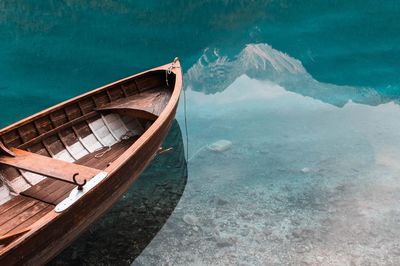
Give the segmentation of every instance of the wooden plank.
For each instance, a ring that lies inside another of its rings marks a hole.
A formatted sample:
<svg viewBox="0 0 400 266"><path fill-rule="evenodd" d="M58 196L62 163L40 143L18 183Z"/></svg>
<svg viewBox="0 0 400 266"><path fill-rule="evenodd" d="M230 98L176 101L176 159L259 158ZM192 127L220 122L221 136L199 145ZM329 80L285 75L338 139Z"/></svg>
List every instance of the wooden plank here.
<svg viewBox="0 0 400 266"><path fill-rule="evenodd" d="M73 188L69 189L65 189L67 188L64 186L62 188L57 190L56 192L52 194L50 201L54 203L52 204L56 205L58 204L66 198L68 197Z"/></svg>
<svg viewBox="0 0 400 266"><path fill-rule="evenodd" d="M75 178L79 183L83 183L85 179L88 180L99 173L100 173L100 170L95 169L71 163L28 152L20 149L12 148L11 151L15 153L17 157L1 156L0 159L0 164L4 164L45 176L67 182L72 184L76 184L73 180L73 176L76 172L80 174Z"/></svg>
<svg viewBox="0 0 400 266"><path fill-rule="evenodd" d="M30 231L30 228L23 228L23 229L12 232L14 233L9 233L3 234L0 238L0 245L5 245L10 242L22 235Z"/></svg>
<svg viewBox="0 0 400 266"><path fill-rule="evenodd" d="M125 89L125 86L121 85L120 86L120 87L123 93L124 97L128 97L128 95Z"/></svg>
<svg viewBox="0 0 400 266"><path fill-rule="evenodd" d="M143 118L155 120L159 116L166 105L170 97L170 92L161 88L156 90L146 91L141 93L137 95L130 96L126 98L121 98L108 104L107 104L95 110L102 111L113 111L127 115L132 115Z"/></svg>
<svg viewBox="0 0 400 266"><path fill-rule="evenodd" d="M105 91L110 102L111 100L112 102L112 98L109 92L109 89L108 89Z"/></svg>
<svg viewBox="0 0 400 266"><path fill-rule="evenodd" d="M39 135L46 133L48 131L53 129L54 128L52 123L50 120L50 116L46 116L41 118L40 118L34 121L33 121L35 125L37 130L38 130Z"/></svg>
<svg viewBox="0 0 400 266"><path fill-rule="evenodd" d="M49 114L49 117L53 126L53 128L57 128L68 122L68 118L64 108L57 110Z"/></svg>
<svg viewBox="0 0 400 266"><path fill-rule="evenodd" d="M74 160L78 160L77 159L69 147L67 143L65 138L63 138L63 136L59 133L57 133L57 135L59 139L64 146L65 150L67 151Z"/></svg>
<svg viewBox="0 0 400 266"><path fill-rule="evenodd" d="M10 219L5 223L3 223L0 227L0 235L4 235L5 234L16 227L48 206L46 203L34 200L31 200L35 203L34 204L28 208L24 209L24 211L19 213L19 214Z"/></svg>
<svg viewBox="0 0 400 266"><path fill-rule="evenodd" d="M24 201L24 198L22 197L18 197L18 196L11 199L0 206L0 215L1 215L6 212L10 209Z"/></svg>
<svg viewBox="0 0 400 266"><path fill-rule="evenodd" d="M56 182L63 182L54 179L48 178L46 178L35 185L24 191L20 193L21 195L37 199L46 202L46 197L52 193L57 189L57 185Z"/></svg>
<svg viewBox="0 0 400 266"><path fill-rule="evenodd" d="M91 113L96 106L95 101L94 102L93 97L86 97L84 98L78 102L80 108L83 114L86 114Z"/></svg>
<svg viewBox="0 0 400 266"><path fill-rule="evenodd" d="M26 142L38 136L39 134L35 127L33 122L26 124L16 129L21 138L23 142Z"/></svg>
<svg viewBox="0 0 400 266"><path fill-rule="evenodd" d="M77 123L84 121L97 115L97 112L92 112L88 113L78 118L65 123L64 124L49 131L30 140L19 146L17 148L24 149L31 145L36 144L40 142L48 137L53 135L59 132L64 129L68 128Z"/></svg>
<svg viewBox="0 0 400 266"><path fill-rule="evenodd" d="M68 155L69 158L73 159L68 152L65 147L65 146L59 137L57 132L57 134L50 137L44 140L43 141L44 145L49 153L50 155L49 157L55 158L61 160L63 160L68 161L65 159L60 159L63 157L57 157L60 153L64 153Z"/></svg>
<svg viewBox="0 0 400 266"><path fill-rule="evenodd" d="M95 129L92 125L91 122L87 121L86 120L87 125L90 129L93 134L97 140L103 147L107 147L108 146L105 142L104 139L101 138ZM94 122L93 120L92 122Z"/></svg>
<svg viewBox="0 0 400 266"><path fill-rule="evenodd" d="M24 230L29 229L29 226L36 222L46 214L54 209L54 206L50 205L47 206L47 207L43 209L39 212L27 219L22 223L17 226L8 232L6 233L9 234L15 234L19 232Z"/></svg>
<svg viewBox="0 0 400 266"><path fill-rule="evenodd" d="M15 192L15 188L12 187L12 184L16 184L13 182L20 177L20 172L19 174L18 170L13 167L11 167L4 165L0 165L0 174L5 180L3 181L7 181L9 182L4 182L11 190Z"/></svg>
<svg viewBox="0 0 400 266"><path fill-rule="evenodd" d="M97 152L94 152L83 157L76 161L75 163L78 164L99 169L105 169L109 163L113 161L117 158L134 143L137 138L138 137L134 137L127 140L124 140L115 144L111 146L111 150L107 152L100 158L96 158L95 156L108 148L105 148Z"/></svg>
<svg viewBox="0 0 400 266"><path fill-rule="evenodd" d="M117 86L110 88L106 91L108 91L111 98L111 101L114 101L118 99L126 97L120 85L117 85Z"/></svg>
<svg viewBox="0 0 400 266"><path fill-rule="evenodd" d="M104 124L112 136L116 141L119 141L119 138L116 136L108 122L104 116L105 115L101 115L101 118Z"/></svg>
<svg viewBox="0 0 400 266"><path fill-rule="evenodd" d="M27 190L21 193L21 195L35 199L45 202L49 204L56 205L61 201L60 198L65 195L68 195L69 193L75 186L71 184L48 178L44 180L33 186Z"/></svg>
<svg viewBox="0 0 400 266"><path fill-rule="evenodd" d="M27 198L22 196L16 196L18 197L22 197L23 199L19 204L15 205L0 216L0 226L13 218L31 207L37 203L37 201L32 199Z"/></svg>
<svg viewBox="0 0 400 266"><path fill-rule="evenodd" d="M89 148L85 142L79 134L78 130L74 127L76 126L73 126L71 127L76 136L77 136L78 140L81 144L88 152L89 153L90 153L90 149Z"/></svg>
<svg viewBox="0 0 400 266"><path fill-rule="evenodd" d="M1 135L1 139L3 143L6 147L15 147L20 145L23 143L22 140L17 131L17 129L13 129Z"/></svg>
<svg viewBox="0 0 400 266"><path fill-rule="evenodd" d="M128 116L145 119L145 120L154 121L159 117L149 112L132 108L127 108L111 107L107 107L105 108L99 108L96 110L101 111L110 111L118 114L124 116Z"/></svg>

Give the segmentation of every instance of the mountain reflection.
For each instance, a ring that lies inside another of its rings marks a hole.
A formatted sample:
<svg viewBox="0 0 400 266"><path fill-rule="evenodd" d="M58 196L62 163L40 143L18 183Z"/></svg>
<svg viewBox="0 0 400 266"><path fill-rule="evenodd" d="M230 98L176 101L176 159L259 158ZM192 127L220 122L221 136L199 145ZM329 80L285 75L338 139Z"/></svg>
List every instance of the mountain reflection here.
<svg viewBox="0 0 400 266"><path fill-rule="evenodd" d="M248 44L238 55L233 56L222 55L218 49L206 49L200 59L190 68L185 76L186 85L193 90L209 94L220 92L229 87L236 79L242 75L247 75L248 77L260 80L266 80L277 84L288 90L305 96L309 96L327 103L340 107L344 106L349 101L371 105L375 105L390 101L371 88L345 86L341 86L320 82L316 80L309 74L300 61L284 53L274 49L269 44ZM247 88L242 88L245 95Z"/></svg>

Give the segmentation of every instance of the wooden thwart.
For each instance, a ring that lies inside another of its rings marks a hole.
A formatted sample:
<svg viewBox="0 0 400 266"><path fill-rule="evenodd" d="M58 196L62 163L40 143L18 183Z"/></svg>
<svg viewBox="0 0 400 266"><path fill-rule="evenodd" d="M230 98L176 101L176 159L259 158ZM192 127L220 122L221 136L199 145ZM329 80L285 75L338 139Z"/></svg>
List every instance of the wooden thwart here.
<svg viewBox="0 0 400 266"><path fill-rule="evenodd" d="M14 148L9 149L16 155L15 157L5 156L0 156L0 164L8 165L27 171L42 175L62 181L77 185L81 184L95 176L101 172L101 170L96 169L63 161ZM76 176L74 181L74 175Z"/></svg>

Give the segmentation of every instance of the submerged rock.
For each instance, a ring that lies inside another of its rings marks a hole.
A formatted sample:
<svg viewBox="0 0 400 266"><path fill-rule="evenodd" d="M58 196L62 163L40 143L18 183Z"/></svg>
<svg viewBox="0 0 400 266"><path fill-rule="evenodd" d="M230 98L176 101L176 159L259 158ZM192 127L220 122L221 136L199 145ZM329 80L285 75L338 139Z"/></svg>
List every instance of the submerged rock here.
<svg viewBox="0 0 400 266"><path fill-rule="evenodd" d="M236 236L224 233L222 233L217 230L214 233L214 238L218 247L227 247L232 246L236 244L238 240Z"/></svg>
<svg viewBox="0 0 400 266"><path fill-rule="evenodd" d="M221 140L217 141L208 146L208 149L217 152L223 152L231 148L232 144L232 142L227 140Z"/></svg>
<svg viewBox="0 0 400 266"><path fill-rule="evenodd" d="M300 170L304 173L309 173L310 172L310 168L306 167L305 167Z"/></svg>
<svg viewBox="0 0 400 266"><path fill-rule="evenodd" d="M199 218L193 215L187 214L183 216L183 220L186 224L190 225L194 225L195 226L199 225Z"/></svg>
<svg viewBox="0 0 400 266"><path fill-rule="evenodd" d="M229 202L228 201L224 199L218 198L216 201L216 205L220 206L227 205Z"/></svg>

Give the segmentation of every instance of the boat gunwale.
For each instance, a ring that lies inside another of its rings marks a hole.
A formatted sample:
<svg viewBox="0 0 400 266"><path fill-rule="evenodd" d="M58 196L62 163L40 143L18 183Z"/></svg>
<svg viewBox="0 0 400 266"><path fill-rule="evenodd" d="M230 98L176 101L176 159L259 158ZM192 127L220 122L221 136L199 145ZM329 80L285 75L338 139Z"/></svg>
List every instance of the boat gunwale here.
<svg viewBox="0 0 400 266"><path fill-rule="evenodd" d="M65 107L69 104L75 103L84 98L91 95L102 91L124 82L128 81L142 75L146 74L160 70L167 70L171 63L164 65L147 70L141 72L115 81L81 94L73 97L54 105L26 117L0 129L0 136L22 126L32 121L43 117L52 112L60 110Z"/></svg>

